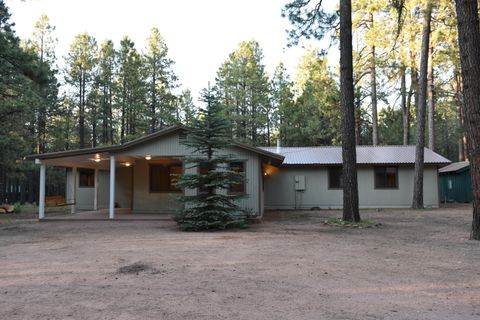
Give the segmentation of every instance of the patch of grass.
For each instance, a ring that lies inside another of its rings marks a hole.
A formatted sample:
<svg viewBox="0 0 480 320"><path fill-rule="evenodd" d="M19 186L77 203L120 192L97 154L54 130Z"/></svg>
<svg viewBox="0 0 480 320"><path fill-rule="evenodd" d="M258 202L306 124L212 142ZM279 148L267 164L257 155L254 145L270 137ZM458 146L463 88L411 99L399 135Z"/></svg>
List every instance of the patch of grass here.
<svg viewBox="0 0 480 320"><path fill-rule="evenodd" d="M343 219L339 218L330 218L326 220L325 219L324 224L329 225L348 227L357 228L368 228L377 227L377 228L382 226L382 224L366 219L362 220L358 222L350 221L344 221Z"/></svg>

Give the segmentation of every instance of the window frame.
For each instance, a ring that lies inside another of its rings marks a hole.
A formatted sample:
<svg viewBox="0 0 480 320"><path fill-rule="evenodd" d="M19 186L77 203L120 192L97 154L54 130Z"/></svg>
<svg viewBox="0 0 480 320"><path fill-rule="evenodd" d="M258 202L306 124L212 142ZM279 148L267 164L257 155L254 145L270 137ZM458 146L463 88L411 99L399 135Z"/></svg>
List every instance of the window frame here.
<svg viewBox="0 0 480 320"><path fill-rule="evenodd" d="M197 190L197 195L206 194L208 193L208 190L202 190L202 188L208 189L204 186L200 187L198 187ZM197 166L197 173L199 176L202 175L202 169L206 169L208 173L208 168L206 167Z"/></svg>
<svg viewBox="0 0 480 320"><path fill-rule="evenodd" d="M242 169L243 169L242 173L244 174L245 178L245 179L242 184L243 186L243 191L232 191L231 188L232 185L229 185L227 190L227 194L230 195L243 195L247 194L247 190L246 171L246 167L247 160L240 160L236 161L232 161L228 163L227 164L227 169L230 170L231 170L231 164L236 163L242 163Z"/></svg>
<svg viewBox="0 0 480 320"><path fill-rule="evenodd" d="M374 182L374 189L377 190L395 190L399 189L399 173L398 166L387 165L385 166L375 166L374 169L374 176L373 174ZM391 168L395 169L395 186L391 187L387 186L378 186L377 183L377 170L383 169L384 171L384 179L386 183L386 179L387 169Z"/></svg>
<svg viewBox="0 0 480 320"><path fill-rule="evenodd" d="M94 188L95 186L95 169L91 169L81 168L83 169L78 169L78 187L81 188ZM90 180L87 176L87 185L82 185L82 176L83 174L87 174L90 176L91 174L91 185L89 184Z"/></svg>
<svg viewBox="0 0 480 320"><path fill-rule="evenodd" d="M182 162L174 163L163 164L161 163L150 163L149 166L148 183L148 187L149 193L180 193L184 192L182 190L175 187L171 184L171 171L170 171L172 167L181 167L182 173L183 175L184 171L184 165L183 160ZM152 168L154 168L155 167L162 167L164 171L165 172L166 172L167 189L153 190L152 189Z"/></svg>
<svg viewBox="0 0 480 320"><path fill-rule="evenodd" d="M342 166L329 166L328 169L328 189L331 190L343 190L342 181L343 170ZM339 180L339 187L332 187L331 181L332 177L332 173L331 171L332 169L336 169L340 171Z"/></svg>

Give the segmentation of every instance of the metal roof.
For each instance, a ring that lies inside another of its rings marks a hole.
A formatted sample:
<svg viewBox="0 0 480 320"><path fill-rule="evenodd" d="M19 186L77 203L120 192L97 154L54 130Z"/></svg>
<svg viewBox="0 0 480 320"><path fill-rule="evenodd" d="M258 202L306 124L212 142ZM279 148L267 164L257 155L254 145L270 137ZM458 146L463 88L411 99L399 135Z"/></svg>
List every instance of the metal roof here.
<svg viewBox="0 0 480 320"><path fill-rule="evenodd" d="M456 162L439 169L439 173L455 172L459 170L463 169L471 165L470 164L468 161L463 161L461 162Z"/></svg>
<svg viewBox="0 0 480 320"><path fill-rule="evenodd" d="M181 132L187 132L191 130L189 128L181 125L177 125L160 130L156 132L136 139L123 144L92 148L62 151L48 153L29 155L24 158L28 160L39 159L53 159L76 156L107 152L110 153L120 152L134 146L153 141L169 134ZM273 160L277 163L281 163L284 158L281 154L270 152L267 150L232 141L231 146L250 151L259 154L259 155Z"/></svg>
<svg viewBox="0 0 480 320"><path fill-rule="evenodd" d="M283 165L338 165L342 164L342 150L340 146L336 147L327 146L325 147L280 147L279 151L276 147L262 147L263 150L280 154L286 157L283 162ZM356 146L357 164L415 164L415 146ZM449 164L451 161L427 148L425 148L425 164Z"/></svg>

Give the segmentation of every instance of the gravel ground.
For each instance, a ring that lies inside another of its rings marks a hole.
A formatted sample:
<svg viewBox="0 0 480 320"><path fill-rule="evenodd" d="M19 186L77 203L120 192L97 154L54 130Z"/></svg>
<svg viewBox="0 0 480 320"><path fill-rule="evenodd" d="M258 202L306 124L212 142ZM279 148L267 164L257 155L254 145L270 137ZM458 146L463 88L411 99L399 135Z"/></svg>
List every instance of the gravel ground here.
<svg viewBox="0 0 480 320"><path fill-rule="evenodd" d="M423 211L401 210L362 211L362 217L381 223L380 227L358 229L326 225L322 221L341 215L339 211L311 211L269 212L262 223L240 231L205 233L181 233L171 221L71 221L38 223L30 221L9 221L0 225L0 319L276 319L480 319L480 242L467 240L472 212L468 205Z"/></svg>

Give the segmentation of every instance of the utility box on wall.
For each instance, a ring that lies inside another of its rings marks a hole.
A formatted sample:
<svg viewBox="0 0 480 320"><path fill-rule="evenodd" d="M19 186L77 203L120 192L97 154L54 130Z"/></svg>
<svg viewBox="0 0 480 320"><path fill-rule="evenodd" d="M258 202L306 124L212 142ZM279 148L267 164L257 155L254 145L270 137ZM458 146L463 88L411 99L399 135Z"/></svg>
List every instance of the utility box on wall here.
<svg viewBox="0 0 480 320"><path fill-rule="evenodd" d="M306 186L305 180L305 176L303 175L299 175L294 177L295 185L295 190L298 191L304 191Z"/></svg>

